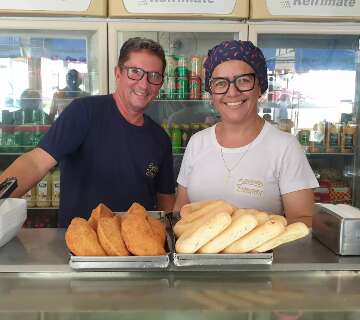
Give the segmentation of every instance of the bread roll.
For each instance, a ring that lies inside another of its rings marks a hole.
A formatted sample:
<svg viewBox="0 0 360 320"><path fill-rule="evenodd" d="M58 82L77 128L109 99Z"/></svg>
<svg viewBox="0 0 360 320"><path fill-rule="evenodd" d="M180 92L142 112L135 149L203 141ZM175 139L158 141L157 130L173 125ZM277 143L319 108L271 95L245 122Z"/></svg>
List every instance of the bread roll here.
<svg viewBox="0 0 360 320"><path fill-rule="evenodd" d="M189 232L187 231L182 234L176 243L176 251L179 253L194 253L201 248L201 247L214 238L224 230L231 224L231 217L229 213L225 212L219 212L212 216L201 226L194 231Z"/></svg>
<svg viewBox="0 0 360 320"><path fill-rule="evenodd" d="M267 241L275 237L285 230L285 228L281 222L274 220L270 220L257 227L253 230L247 234L224 249L224 253L245 253L250 251L258 247Z"/></svg>
<svg viewBox="0 0 360 320"><path fill-rule="evenodd" d="M90 217L88 221L92 228L96 231L97 231L97 227L98 221L100 217L113 217L114 215L110 208L108 208L105 204L101 203L94 209L93 209Z"/></svg>
<svg viewBox="0 0 360 320"><path fill-rule="evenodd" d="M222 200L218 200L206 205L202 208L193 212L190 214L183 217L184 222L190 222L204 215L209 214L215 212L226 212L230 214L234 213L233 212L233 207L229 204Z"/></svg>
<svg viewBox="0 0 360 320"><path fill-rule="evenodd" d="M293 241L299 239L308 235L309 233L309 229L304 223L300 222L296 222L287 226L285 230L280 234L274 238L266 242L253 250L256 252L265 252L270 250L285 243Z"/></svg>
<svg viewBox="0 0 360 320"><path fill-rule="evenodd" d="M258 223L258 225L260 225L264 223L269 220L270 220L270 216L267 212L261 211L259 211L254 213L254 217L255 217Z"/></svg>
<svg viewBox="0 0 360 320"><path fill-rule="evenodd" d="M220 234L212 240L199 249L199 253L219 253L232 243L239 239L246 234L252 230L257 226L257 221L254 215L248 214L244 214L246 215L241 215L237 217L232 217L232 223Z"/></svg>
<svg viewBox="0 0 360 320"><path fill-rule="evenodd" d="M239 216L247 214L252 214L257 220L258 225L262 224L270 219L270 217L268 213L263 211L260 211L256 209L254 209L240 208L235 211L233 215L235 216Z"/></svg>
<svg viewBox="0 0 360 320"><path fill-rule="evenodd" d="M238 216L250 214L255 214L253 213L260 212L258 210L249 208L238 208L238 210L237 208L233 214L233 216Z"/></svg>
<svg viewBox="0 0 360 320"><path fill-rule="evenodd" d="M186 204L180 209L180 216L183 217L190 214L194 211L198 210L209 204L219 200L206 200L204 201L194 202Z"/></svg>
<svg viewBox="0 0 360 320"><path fill-rule="evenodd" d="M173 229L176 236L178 239L185 231L190 230L194 230L201 226L202 225L212 216L218 212L215 211L205 215L201 216L194 220L190 222L186 222L182 219L181 219L175 224Z"/></svg>
<svg viewBox="0 0 360 320"><path fill-rule="evenodd" d="M124 242L121 234L121 230L120 221L118 217L115 216L110 218L108 217L101 217L98 222L97 231L99 241L101 245L105 251L107 255L112 256L126 256L130 255L129 251L128 251Z"/></svg>
<svg viewBox="0 0 360 320"><path fill-rule="evenodd" d="M280 222L286 227L287 225L287 221L285 217L284 216L273 214L275 215L270 215L270 219L276 220Z"/></svg>

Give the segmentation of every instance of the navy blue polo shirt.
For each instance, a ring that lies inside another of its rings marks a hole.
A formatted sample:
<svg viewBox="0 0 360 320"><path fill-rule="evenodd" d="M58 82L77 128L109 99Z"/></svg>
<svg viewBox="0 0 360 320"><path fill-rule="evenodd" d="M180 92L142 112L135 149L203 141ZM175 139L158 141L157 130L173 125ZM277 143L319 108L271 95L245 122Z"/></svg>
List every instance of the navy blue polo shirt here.
<svg viewBox="0 0 360 320"><path fill-rule="evenodd" d="M117 107L112 95L86 97L74 100L62 113L39 144L39 147L49 153L59 164L61 175L61 192L58 225L65 228L74 216L88 218L93 210L101 201L114 211L126 211L134 201L138 202L150 211L156 209L156 193L172 194L175 190L175 184L173 172L173 164L170 139L162 128L150 118L144 114L144 125L139 127L128 123L122 116Z"/></svg>

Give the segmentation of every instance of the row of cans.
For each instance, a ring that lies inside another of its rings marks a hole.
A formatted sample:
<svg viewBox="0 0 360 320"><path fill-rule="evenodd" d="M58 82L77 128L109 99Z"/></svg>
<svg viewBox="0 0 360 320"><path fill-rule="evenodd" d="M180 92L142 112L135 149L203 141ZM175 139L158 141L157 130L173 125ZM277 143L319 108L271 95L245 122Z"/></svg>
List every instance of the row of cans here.
<svg viewBox="0 0 360 320"><path fill-rule="evenodd" d="M192 77L190 78L198 77L202 77L203 73L203 64L205 60L206 56L198 55L194 55L188 58L184 55L167 55L166 58L167 65L166 68L166 75L169 77Z"/></svg>
<svg viewBox="0 0 360 320"><path fill-rule="evenodd" d="M203 90L205 77L204 73L203 64L205 56L199 55L194 55L188 58L184 55L166 55L167 64L165 81L159 93L158 99L183 100L191 99L192 100L209 99L208 93Z"/></svg>
<svg viewBox="0 0 360 320"><path fill-rule="evenodd" d="M164 85L165 89L162 92L164 97L171 100L194 99L192 100L202 99L202 82L200 77L189 77L191 78L183 77L168 77Z"/></svg>

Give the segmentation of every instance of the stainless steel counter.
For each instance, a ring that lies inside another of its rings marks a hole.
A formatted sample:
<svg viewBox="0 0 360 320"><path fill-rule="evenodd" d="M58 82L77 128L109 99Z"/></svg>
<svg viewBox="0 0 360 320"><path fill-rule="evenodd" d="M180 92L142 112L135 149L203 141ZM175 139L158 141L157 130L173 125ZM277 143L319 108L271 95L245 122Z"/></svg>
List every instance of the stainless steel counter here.
<svg viewBox="0 0 360 320"><path fill-rule="evenodd" d="M264 266L261 271L243 272L202 272L196 271L186 272L75 272L68 267L68 254L64 242L64 229L24 229L19 233L18 237L0 249L0 319L47 319L51 320L86 319L182 319L303 320L324 319L329 320L337 319L350 320L360 319L360 272L344 270L360 270L360 257L338 257L311 237L277 249L274 253L274 264L268 268Z"/></svg>
<svg viewBox="0 0 360 320"><path fill-rule="evenodd" d="M42 272L73 273L74 271L69 267L68 262L69 256L65 245L64 236L64 229L48 229L22 229L16 238L4 246L0 248L0 272ZM274 260L272 265L255 266L253 265L241 267L237 266L226 269L225 267L214 267L212 271L232 270L257 271L355 271L360 270L360 256L348 257L344 257L338 256L321 244L318 240L314 239L309 235L308 237L279 247L274 250ZM195 271L202 268L189 267L181 270L184 271Z"/></svg>

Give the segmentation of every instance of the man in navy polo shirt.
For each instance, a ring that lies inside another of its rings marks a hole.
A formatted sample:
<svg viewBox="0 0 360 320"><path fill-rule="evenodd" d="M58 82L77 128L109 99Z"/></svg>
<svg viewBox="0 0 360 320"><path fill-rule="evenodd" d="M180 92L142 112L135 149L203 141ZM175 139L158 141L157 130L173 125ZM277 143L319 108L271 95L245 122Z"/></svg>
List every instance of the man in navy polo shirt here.
<svg viewBox="0 0 360 320"><path fill-rule="evenodd" d="M62 113L36 148L18 158L0 177L0 182L7 177L14 176L18 178L18 186L11 196L16 197L22 196L47 174L50 169L59 164L61 175L61 194L58 225L65 228L74 216L88 218L92 210L101 202L107 205L114 211L126 211L134 201L141 203L147 210L172 210L174 202L175 183L173 173L173 165L170 140L164 130L150 118L144 114L145 107L156 97L163 82L163 76L166 65L164 51L158 43L144 38L131 38L125 42L120 51L118 63L115 69L116 91L110 95L84 97L73 101Z"/></svg>

